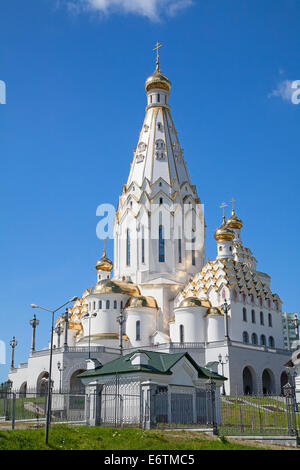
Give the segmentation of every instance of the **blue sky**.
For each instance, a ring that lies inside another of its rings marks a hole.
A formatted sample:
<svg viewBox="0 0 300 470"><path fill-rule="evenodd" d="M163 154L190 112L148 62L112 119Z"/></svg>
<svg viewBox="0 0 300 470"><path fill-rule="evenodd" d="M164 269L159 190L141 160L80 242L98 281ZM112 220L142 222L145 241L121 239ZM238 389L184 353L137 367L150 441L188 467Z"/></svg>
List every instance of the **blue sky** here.
<svg viewBox="0 0 300 470"><path fill-rule="evenodd" d="M299 217L299 133L300 105L293 104L287 95L287 84L300 78L300 3L296 0L160 0L69 0L2 1L0 21L0 78L7 86L6 105L0 105L0 135L1 175L0 198L1 220L0 243L1 311L1 340L8 344L13 335L17 337L16 362L24 362L30 349L31 333L29 322L34 312L30 307L31 302L54 308L96 282L94 265L102 251L102 243L96 236L96 207L102 203L117 204L122 185L126 182L132 155L144 117L145 105L144 80L154 71L155 61L152 49L158 39L164 46L161 50L161 69L172 81L171 103L172 113L191 176L205 209L207 228L207 257L215 258L216 250L213 234L221 219L220 203L235 197L237 213L244 220L243 240L258 259L258 268L272 275L272 290L280 294L286 311L298 311L299 255L298 249ZM45 347L49 338L50 318L46 313L38 312L37 348ZM0 364L0 380L6 380L8 366ZM108 254L112 256L112 241L108 242ZM7 346L7 363L11 352Z"/></svg>

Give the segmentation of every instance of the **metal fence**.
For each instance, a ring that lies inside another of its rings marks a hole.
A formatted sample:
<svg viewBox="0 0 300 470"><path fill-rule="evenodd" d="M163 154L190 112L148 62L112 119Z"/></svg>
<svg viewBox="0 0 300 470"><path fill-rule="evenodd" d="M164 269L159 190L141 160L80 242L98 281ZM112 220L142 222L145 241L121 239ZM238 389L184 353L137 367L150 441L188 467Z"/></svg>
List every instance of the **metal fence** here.
<svg viewBox="0 0 300 470"><path fill-rule="evenodd" d="M300 428L300 415L296 401L294 391L292 386L288 384L285 389L285 393L281 396L267 395L259 395L221 396L221 424L218 428L219 433L225 435L246 435L251 436L255 435L270 436L298 436L298 432Z"/></svg>
<svg viewBox="0 0 300 470"><path fill-rule="evenodd" d="M176 387L151 385L146 388L138 381L121 379L116 373L115 378L99 387L98 392L88 393L80 391L51 391L51 423L86 424L119 427L130 426L134 427L185 428L212 429L215 434L234 436L292 436L297 437L300 426L300 412L296 400L294 387L289 384L283 386L283 396L257 395L217 396L216 385L211 379L206 383L206 387L201 389L190 387L180 390ZM47 412L47 394L27 390L24 394L2 389L0 393L0 425L14 429L17 425L44 426Z"/></svg>
<svg viewBox="0 0 300 470"><path fill-rule="evenodd" d="M0 425L11 425L12 429L17 424L31 424L40 426L45 422L47 411L47 395L32 391L25 394L9 391L0 393ZM56 423L76 423L78 424L85 423L86 415L86 396L84 393L68 392L61 392L53 391L51 395L51 422Z"/></svg>

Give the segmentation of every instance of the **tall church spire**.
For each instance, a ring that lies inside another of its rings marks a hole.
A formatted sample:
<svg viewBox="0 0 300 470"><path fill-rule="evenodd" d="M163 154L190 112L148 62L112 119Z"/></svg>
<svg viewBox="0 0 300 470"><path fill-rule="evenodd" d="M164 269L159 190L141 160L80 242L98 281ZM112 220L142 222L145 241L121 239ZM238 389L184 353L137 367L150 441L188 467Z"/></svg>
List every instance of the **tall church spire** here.
<svg viewBox="0 0 300 470"><path fill-rule="evenodd" d="M145 83L147 102L145 118L134 153L127 182L124 186L119 202L115 227L115 260L114 271L117 278L125 277L138 283L151 279L164 277L176 282L184 282L204 265L204 222L196 187L191 184L184 156L170 112L169 99L172 82L160 71L159 51L161 44L157 43L155 48L156 54L156 69L152 75L148 77ZM197 249L194 241L197 237L201 239L201 247ZM151 218L154 214L158 215L156 225ZM172 220L166 224L164 220L164 216ZM188 234L188 240L183 239Z"/></svg>

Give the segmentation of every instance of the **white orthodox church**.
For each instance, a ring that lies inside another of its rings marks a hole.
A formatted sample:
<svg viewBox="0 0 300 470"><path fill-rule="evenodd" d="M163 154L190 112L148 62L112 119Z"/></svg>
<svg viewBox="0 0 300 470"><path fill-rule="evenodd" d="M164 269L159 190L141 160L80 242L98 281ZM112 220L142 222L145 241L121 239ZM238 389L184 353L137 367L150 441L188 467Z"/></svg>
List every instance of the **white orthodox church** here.
<svg viewBox="0 0 300 470"><path fill-rule="evenodd" d="M245 393L279 393L287 380L285 366L290 354L284 347L281 314L282 299L271 291L269 275L257 270L257 262L251 251L242 244L243 223L233 209L227 221L224 214L221 226L215 232L217 258L211 262L205 260L205 220L197 191L190 178L183 153L171 115L169 102L171 83L161 72L158 58L156 70L145 82L147 99L146 114L131 164L128 179L121 192L114 225L114 263L108 259L105 252L96 264L95 286L86 289L69 311L70 317L67 323L62 315L56 321L54 337L53 372L54 387L73 388L80 386L81 382L76 376L86 369L86 361L89 355L103 364L135 349L174 353L185 351L201 366L206 366L228 378L225 384L226 394ZM36 351L33 346L27 362L11 368L9 376L14 388L24 392L28 388L42 388L49 371L49 350Z"/></svg>

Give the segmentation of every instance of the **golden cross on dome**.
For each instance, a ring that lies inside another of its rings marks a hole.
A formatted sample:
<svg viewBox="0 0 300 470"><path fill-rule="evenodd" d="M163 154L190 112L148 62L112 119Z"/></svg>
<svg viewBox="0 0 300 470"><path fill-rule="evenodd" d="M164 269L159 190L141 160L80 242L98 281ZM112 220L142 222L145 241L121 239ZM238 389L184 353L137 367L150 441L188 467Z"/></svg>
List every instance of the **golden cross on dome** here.
<svg viewBox="0 0 300 470"><path fill-rule="evenodd" d="M159 49L164 46L158 42L160 41L157 41L155 48L152 50L157 52L156 66L157 64L158 70L159 68Z"/></svg>
<svg viewBox="0 0 300 470"><path fill-rule="evenodd" d="M225 221L225 207L228 207L226 206L228 205L223 202L220 207L222 210L223 208L223 221Z"/></svg>
<svg viewBox="0 0 300 470"><path fill-rule="evenodd" d="M233 197L231 201L230 201L232 205L232 211L234 211L234 204L236 201Z"/></svg>

